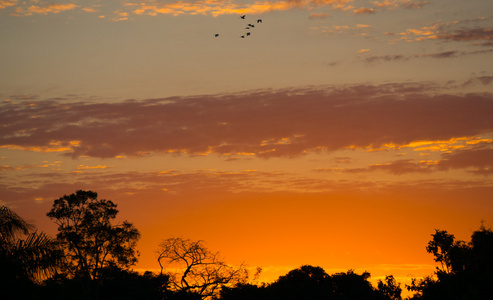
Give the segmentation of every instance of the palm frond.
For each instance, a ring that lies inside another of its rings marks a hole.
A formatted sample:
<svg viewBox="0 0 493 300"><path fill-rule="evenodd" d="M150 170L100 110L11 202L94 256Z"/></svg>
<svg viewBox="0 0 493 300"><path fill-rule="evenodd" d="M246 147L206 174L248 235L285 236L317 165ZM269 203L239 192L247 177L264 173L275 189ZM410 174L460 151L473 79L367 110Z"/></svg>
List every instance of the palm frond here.
<svg viewBox="0 0 493 300"><path fill-rule="evenodd" d="M29 233L29 231L34 230L34 225L30 224L23 219L13 211L9 208L5 206L0 206L0 240L1 244L11 241L17 236L24 234L25 235Z"/></svg>

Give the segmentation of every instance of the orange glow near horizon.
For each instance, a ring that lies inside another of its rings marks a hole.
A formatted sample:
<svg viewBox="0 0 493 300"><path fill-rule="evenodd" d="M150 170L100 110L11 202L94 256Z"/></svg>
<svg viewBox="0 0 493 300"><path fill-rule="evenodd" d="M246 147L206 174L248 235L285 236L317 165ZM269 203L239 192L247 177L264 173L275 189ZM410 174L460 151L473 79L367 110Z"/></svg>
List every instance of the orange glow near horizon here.
<svg viewBox="0 0 493 300"><path fill-rule="evenodd" d="M226 0L70 1L60 2L0 0L0 205L5 205L49 235L56 235L56 225L45 216L57 198L87 189L119 205L118 221L131 221L142 234L138 247L141 254L135 270L158 270L155 253L160 241L173 236L205 241L212 251L220 251L226 262L264 268L259 281L271 281L304 264L317 265L330 273L346 271L371 272L373 282L391 274L400 282L409 284L411 278L432 275L436 263L425 248L436 228L446 230L465 242L481 223L493 227L493 16L493 1L475 0L366 0Z"/></svg>

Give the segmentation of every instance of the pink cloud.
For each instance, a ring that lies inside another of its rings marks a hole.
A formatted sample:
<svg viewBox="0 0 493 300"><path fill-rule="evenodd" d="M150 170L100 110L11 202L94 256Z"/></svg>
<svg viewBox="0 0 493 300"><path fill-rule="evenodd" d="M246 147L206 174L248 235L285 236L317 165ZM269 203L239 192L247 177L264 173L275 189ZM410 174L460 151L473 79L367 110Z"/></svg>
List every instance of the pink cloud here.
<svg viewBox="0 0 493 300"><path fill-rule="evenodd" d="M331 151L352 147L378 147L387 143L405 144L418 140L434 140L475 135L493 131L493 125L489 121L493 112L493 94L450 95L446 94L427 95L439 87L429 84L419 83L414 84L359 85L313 89L287 90L226 95L180 97L111 103L66 103L62 101L45 101L5 103L0 108L0 147L42 151L59 150L71 156L114 157L119 155L138 156L154 153L163 153L197 155L218 154L230 158L241 156L273 157L302 155L308 151L323 149Z"/></svg>
<svg viewBox="0 0 493 300"><path fill-rule="evenodd" d="M444 159L439 161L437 165L437 169L444 170L466 168L472 167L476 169L471 172L478 174L484 175L493 174L493 149L489 148L487 149L465 150L459 151L452 153L443 155Z"/></svg>
<svg viewBox="0 0 493 300"><path fill-rule="evenodd" d="M416 163L412 160L399 160L386 164L380 164L372 165L366 168L358 168L346 169L342 172L351 173L355 173L376 172L380 171L387 172L397 175L401 175L411 173L427 173L433 171L425 164Z"/></svg>

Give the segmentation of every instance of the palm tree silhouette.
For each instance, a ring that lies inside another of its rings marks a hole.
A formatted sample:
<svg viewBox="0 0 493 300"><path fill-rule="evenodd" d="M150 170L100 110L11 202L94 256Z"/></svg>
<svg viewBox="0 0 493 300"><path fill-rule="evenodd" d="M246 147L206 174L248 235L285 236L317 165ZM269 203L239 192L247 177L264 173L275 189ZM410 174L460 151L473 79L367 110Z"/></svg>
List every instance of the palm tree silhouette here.
<svg viewBox="0 0 493 300"><path fill-rule="evenodd" d="M57 265L61 257L59 254L56 242L46 234L33 231L35 227L27 222L9 208L5 206L0 206L0 268L2 271L0 275L0 285L9 284L8 282L21 280L38 281L54 273Z"/></svg>

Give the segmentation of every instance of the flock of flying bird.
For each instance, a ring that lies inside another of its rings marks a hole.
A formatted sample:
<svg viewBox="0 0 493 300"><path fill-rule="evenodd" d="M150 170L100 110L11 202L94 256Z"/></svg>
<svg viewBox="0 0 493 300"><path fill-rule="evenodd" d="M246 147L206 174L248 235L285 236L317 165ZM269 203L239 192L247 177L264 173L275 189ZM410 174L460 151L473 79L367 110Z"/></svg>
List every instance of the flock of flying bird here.
<svg viewBox="0 0 493 300"><path fill-rule="evenodd" d="M251 32L246 32L246 33L240 36L240 38L244 38L250 36L251 34ZM248 23L246 29L248 30L252 28L255 28L255 25L250 23ZM257 19L256 23L262 23L262 19ZM239 17L244 20L246 17L246 15L243 15ZM213 35L215 36L213 37L217 37L216 38L220 36L219 33L217 33Z"/></svg>

